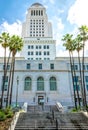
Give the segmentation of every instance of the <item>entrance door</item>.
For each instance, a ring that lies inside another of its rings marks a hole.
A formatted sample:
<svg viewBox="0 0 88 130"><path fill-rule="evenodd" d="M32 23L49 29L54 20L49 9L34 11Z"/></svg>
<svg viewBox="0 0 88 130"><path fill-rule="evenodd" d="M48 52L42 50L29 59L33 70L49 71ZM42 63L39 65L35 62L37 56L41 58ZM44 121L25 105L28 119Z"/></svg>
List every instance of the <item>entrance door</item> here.
<svg viewBox="0 0 88 130"><path fill-rule="evenodd" d="M44 103L44 96L38 96L38 104L41 105Z"/></svg>

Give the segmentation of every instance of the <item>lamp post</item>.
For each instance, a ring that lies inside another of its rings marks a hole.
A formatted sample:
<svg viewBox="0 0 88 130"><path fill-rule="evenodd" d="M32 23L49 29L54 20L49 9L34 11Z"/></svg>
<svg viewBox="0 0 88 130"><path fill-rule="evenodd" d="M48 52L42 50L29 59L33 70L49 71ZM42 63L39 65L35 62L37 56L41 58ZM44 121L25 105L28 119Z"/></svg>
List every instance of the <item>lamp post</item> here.
<svg viewBox="0 0 88 130"><path fill-rule="evenodd" d="M17 76L16 81L17 81L16 94L16 106L17 108L18 98L18 90L19 80L19 76Z"/></svg>

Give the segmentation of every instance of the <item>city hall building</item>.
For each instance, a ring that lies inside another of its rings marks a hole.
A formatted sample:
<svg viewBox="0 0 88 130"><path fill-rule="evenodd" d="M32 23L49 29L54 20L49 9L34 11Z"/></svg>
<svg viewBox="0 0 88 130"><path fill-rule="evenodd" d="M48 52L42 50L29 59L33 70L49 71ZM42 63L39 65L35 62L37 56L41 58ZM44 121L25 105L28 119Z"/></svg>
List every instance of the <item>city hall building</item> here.
<svg viewBox="0 0 88 130"><path fill-rule="evenodd" d="M41 103L42 102L46 105L52 105L57 103L55 102L59 102L63 105L69 106L74 105L74 97L72 81L70 67L70 62L69 57L56 57L56 42L53 38L52 25L48 20L47 14L46 13L46 9L42 4L38 3L35 3L31 5L32 6L28 9L28 13L27 13L25 22L22 25L22 36L24 43L24 44L23 48L21 52L21 56L16 58L15 69L13 87L12 102L15 103L16 101L16 93L18 93L18 99L17 99L19 104L24 104L22 103L26 102L30 105L37 105ZM85 58L85 74L86 80L85 79L86 92L88 98L88 58ZM3 58L0 58L0 95L1 93L2 84L3 70ZM75 59L75 67L77 71L78 77L79 75L79 70L78 61L76 57ZM8 79L5 83L4 98L6 98L8 85ZM79 81L77 81L79 87L80 99L81 97L81 92L80 85ZM7 76L9 76L9 73L7 73ZM17 80L19 80L19 85L17 81ZM9 67L8 70L9 72Z"/></svg>

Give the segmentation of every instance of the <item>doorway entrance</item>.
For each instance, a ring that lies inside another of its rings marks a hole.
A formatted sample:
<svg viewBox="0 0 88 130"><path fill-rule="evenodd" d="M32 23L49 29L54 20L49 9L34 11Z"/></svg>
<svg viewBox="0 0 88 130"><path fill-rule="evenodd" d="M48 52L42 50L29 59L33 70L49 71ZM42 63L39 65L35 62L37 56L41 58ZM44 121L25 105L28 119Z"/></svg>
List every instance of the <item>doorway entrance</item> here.
<svg viewBox="0 0 88 130"><path fill-rule="evenodd" d="M44 96L38 96L38 104L40 105L44 104Z"/></svg>

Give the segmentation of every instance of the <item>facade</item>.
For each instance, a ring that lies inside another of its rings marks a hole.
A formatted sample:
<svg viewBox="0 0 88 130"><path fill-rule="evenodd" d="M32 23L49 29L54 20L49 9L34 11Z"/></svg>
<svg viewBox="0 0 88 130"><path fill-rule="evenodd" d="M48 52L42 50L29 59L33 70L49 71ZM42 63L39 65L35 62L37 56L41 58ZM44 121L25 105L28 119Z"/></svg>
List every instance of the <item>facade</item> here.
<svg viewBox="0 0 88 130"><path fill-rule="evenodd" d="M18 95L17 99L19 104L24 104L22 103L26 102L30 105L36 105L41 104L42 101L45 105L52 105L59 101L62 105L70 106L74 105L74 96L71 77L70 64L69 57L56 57L56 53L55 40L53 40L52 31L52 27L50 22L48 22L48 18L46 13L46 9L42 5L38 3L34 3L28 10L28 13L26 17L26 21L23 23L22 28L22 37L24 41L24 45L23 49L19 58L16 58L15 69L14 77L13 90L13 97L12 102L16 104L16 97L17 93ZM88 98L88 58L85 58L85 79L86 92ZM3 58L0 58L0 83L1 81L0 88L0 95L1 93L3 75ZM4 99L7 99L6 98L8 86L8 77L5 83ZM77 71L77 75L79 78L79 68L77 58L75 58L75 68ZM81 93L80 84L78 80L77 83L79 85L80 99L81 97ZM7 75L9 78L9 71L10 63L9 65ZM17 78L18 76L19 78L19 85L17 80ZM5 104L5 100L4 101Z"/></svg>

